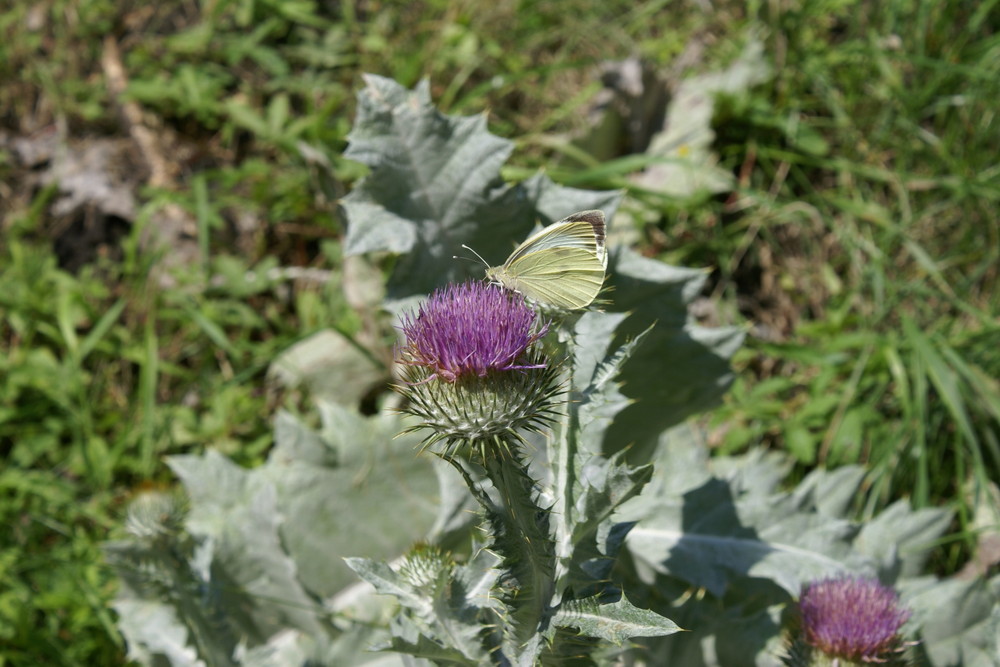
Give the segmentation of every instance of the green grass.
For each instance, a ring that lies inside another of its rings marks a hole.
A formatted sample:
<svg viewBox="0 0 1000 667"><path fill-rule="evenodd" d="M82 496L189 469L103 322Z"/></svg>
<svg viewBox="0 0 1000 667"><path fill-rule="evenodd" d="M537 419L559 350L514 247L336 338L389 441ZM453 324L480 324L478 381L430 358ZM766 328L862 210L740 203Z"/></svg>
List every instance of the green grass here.
<svg viewBox="0 0 1000 667"><path fill-rule="evenodd" d="M0 534L0 664L117 664L125 660L107 603L115 588L98 546L118 530L125 502L139 489L172 483L161 461L164 455L215 446L248 465L259 461L270 441L269 417L280 401L265 390L264 370L277 352L323 326L355 333L360 326L340 292L337 200L361 171L340 158L362 72L375 72L411 85L427 75L436 103L451 114L488 112L492 130L520 142L511 173L557 163L549 172L568 183L629 188L629 196L652 213L643 248L678 264L712 266L718 322L753 322L755 335L737 359L740 376L725 407L713 416L719 448L727 452L761 444L788 449L806 470L813 465L869 464L869 496L858 501L861 514L901 497L958 507L960 539L943 551L937 567L954 571L973 547L969 515L986 480L1000 478L1000 333L998 329L1000 154L1000 55L996 3L716 3L711 14L663 2L415 3L163 2L146 11L109 0L53 0L41 10L20 0L0 17L0 137L30 136L52 125L72 139L126 135L100 65L104 37L114 35L130 80L129 98L141 105L175 169L168 184L143 190L140 222L168 203L191 214L203 260L168 288L149 278L155 258L139 250L140 224L105 256L72 273L58 266L53 240L62 228L50 212L56 189L32 185L31 175L0 147L0 453L0 520L10 529ZM732 195L680 203L628 186L629 159L592 171L568 165L557 145L582 124L596 64L636 53L665 69L695 40L704 48L703 70L735 57L749 27L762 33L775 69L773 81L716 108L716 151L741 181ZM322 287L278 279L244 280L279 265L334 270L334 281ZM232 232L240 220L255 223L252 235Z"/></svg>
<svg viewBox="0 0 1000 667"><path fill-rule="evenodd" d="M279 304L272 285L234 295L223 289L205 295L179 289L159 291L137 275L124 275L111 269L72 276L55 267L50 250L10 234L0 261L0 279L7 287L2 296L4 353L0 359L0 443L7 463L0 477L0 519L9 529L0 540L0 633L11 660L28 655L45 655L50 664L113 664L122 655L106 603L114 588L98 545L118 532L125 502L142 487L171 483L160 460L165 454L200 450L209 443L248 465L258 461L270 443L271 428L266 417L272 409L262 374L277 351L302 335L332 322L339 297L303 290L291 304ZM309 318L295 312L308 306Z"/></svg>
<svg viewBox="0 0 1000 667"><path fill-rule="evenodd" d="M828 7L813 5L794 18L806 26L788 34L787 57L798 65L783 69L769 98L743 117L743 128L727 128L721 138L743 162L752 146L755 165L745 194L754 204L733 226L747 252L739 265L723 266L720 288L738 293L748 271L767 276L773 287L754 308L771 309L777 342L752 344L747 364L767 360L775 380L736 392L730 405L747 419L726 437L729 448L768 438L791 449L805 464L870 463L873 503L905 496L919 505L980 499L986 482L1000 478L998 391L995 344L1000 338L996 317L1000 230L995 207L1000 198L1000 174L993 158L1000 136L995 107L1000 39L975 5L928 4L911 14L899 3L827 13ZM822 133L828 148L819 154L763 140L776 118L794 113L807 133ZM774 30L790 17L768 16ZM832 53L816 47L832 41L838 46Z"/></svg>

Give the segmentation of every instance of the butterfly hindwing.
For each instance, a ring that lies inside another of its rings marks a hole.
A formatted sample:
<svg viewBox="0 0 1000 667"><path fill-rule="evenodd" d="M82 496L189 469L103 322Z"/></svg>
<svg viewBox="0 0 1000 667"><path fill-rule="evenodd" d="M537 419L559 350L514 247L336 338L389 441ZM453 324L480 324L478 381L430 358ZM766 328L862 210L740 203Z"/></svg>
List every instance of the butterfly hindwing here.
<svg viewBox="0 0 1000 667"><path fill-rule="evenodd" d="M530 298L559 308L572 309L583 308L590 304L600 291L604 280L604 267L594 252L574 247L557 247L541 252L528 254L512 262L506 271L514 288Z"/></svg>

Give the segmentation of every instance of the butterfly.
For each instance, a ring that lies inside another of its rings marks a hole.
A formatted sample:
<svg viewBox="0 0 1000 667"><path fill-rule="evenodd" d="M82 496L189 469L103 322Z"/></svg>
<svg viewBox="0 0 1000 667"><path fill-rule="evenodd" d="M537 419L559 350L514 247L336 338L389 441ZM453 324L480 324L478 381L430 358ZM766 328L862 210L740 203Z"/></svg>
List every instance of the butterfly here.
<svg viewBox="0 0 1000 667"><path fill-rule="evenodd" d="M582 309L591 304L602 288L607 264L606 233L605 214L599 210L590 210L576 213L546 227L530 237L518 246L503 265L487 268L487 278L509 290L517 292L545 306L566 310Z"/></svg>

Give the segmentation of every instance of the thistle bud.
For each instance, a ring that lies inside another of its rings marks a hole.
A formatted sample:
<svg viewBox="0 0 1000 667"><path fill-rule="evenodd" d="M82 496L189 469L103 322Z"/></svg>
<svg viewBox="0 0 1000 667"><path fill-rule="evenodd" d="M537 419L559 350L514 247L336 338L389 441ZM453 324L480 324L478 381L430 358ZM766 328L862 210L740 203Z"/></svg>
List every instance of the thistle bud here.
<svg viewBox="0 0 1000 667"><path fill-rule="evenodd" d="M404 409L422 421L410 430L430 429L424 447L444 440L447 452L463 444L473 444L482 450L487 442L508 446L520 441L519 430L536 430L549 421L558 389L556 373L539 349L538 341L547 333L548 325L538 323L536 314L519 295L481 281L443 287L432 294L415 315L404 316L400 327L406 339L397 356L402 366L403 385L399 389L409 402Z"/></svg>
<svg viewBox="0 0 1000 667"><path fill-rule="evenodd" d="M900 654L905 646L900 635L900 629L911 613L902 607L895 591L872 578L840 577L813 582L804 588L799 601L800 635L793 643L789 665L835 665L846 667L876 663L900 664Z"/></svg>

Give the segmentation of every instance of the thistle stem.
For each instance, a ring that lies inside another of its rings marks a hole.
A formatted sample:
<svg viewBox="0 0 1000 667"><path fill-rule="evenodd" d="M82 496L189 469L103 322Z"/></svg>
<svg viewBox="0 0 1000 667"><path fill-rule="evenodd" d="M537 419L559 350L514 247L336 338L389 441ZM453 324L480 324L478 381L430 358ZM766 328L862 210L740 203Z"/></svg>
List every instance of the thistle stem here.
<svg viewBox="0 0 1000 667"><path fill-rule="evenodd" d="M505 583L504 599L510 609L510 628L505 633L514 643L515 650L547 627L554 592L555 548L549 530L549 510L538 505L535 481L531 477L524 462L517 458L513 448L501 447L483 461L486 474L496 490L499 502L486 507L488 518L494 527L494 542L491 547L501 556L511 575Z"/></svg>

